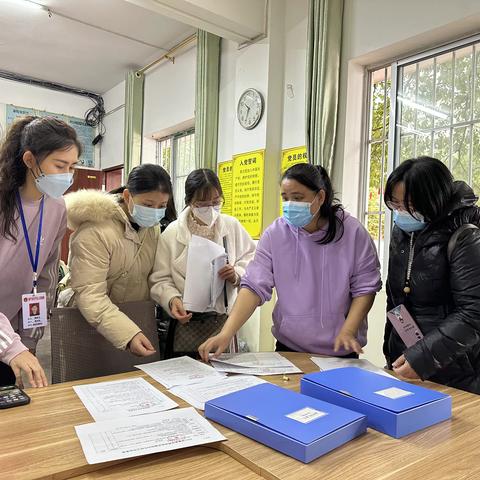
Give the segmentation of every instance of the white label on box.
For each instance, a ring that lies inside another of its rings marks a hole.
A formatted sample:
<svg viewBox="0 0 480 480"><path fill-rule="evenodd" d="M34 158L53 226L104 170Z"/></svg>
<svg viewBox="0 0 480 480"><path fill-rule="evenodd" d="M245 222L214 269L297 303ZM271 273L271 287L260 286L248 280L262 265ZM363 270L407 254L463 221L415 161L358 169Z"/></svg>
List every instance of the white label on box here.
<svg viewBox="0 0 480 480"><path fill-rule="evenodd" d="M391 399L397 399L405 397L413 394L412 392L408 391L396 387L393 387L374 392L375 393Z"/></svg>
<svg viewBox="0 0 480 480"><path fill-rule="evenodd" d="M287 417L302 423L306 424L318 419L328 414L309 407L306 407L302 409L294 412L290 414L286 415Z"/></svg>

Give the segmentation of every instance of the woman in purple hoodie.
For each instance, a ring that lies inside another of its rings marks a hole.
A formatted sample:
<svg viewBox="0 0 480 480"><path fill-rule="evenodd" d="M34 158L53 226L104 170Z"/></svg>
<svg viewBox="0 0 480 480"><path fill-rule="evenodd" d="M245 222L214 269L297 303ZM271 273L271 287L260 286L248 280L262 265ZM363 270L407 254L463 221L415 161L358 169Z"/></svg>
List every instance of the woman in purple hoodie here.
<svg viewBox="0 0 480 480"><path fill-rule="evenodd" d="M276 351L294 351L357 358L366 342L367 324L367 315L373 304L376 293L381 287L380 266L374 244L368 233L358 220L349 215L335 200L331 183L325 168L308 164L297 164L286 171L281 182L281 191L283 203L283 216L267 228L259 242L254 260L249 264L246 274L242 279L240 292L228 320L219 334L209 339L200 346L199 352L203 360L208 361L210 351L217 357L225 350L234 334L250 317L257 307L270 300L275 287L277 299L273 314L272 332L277 341Z"/></svg>

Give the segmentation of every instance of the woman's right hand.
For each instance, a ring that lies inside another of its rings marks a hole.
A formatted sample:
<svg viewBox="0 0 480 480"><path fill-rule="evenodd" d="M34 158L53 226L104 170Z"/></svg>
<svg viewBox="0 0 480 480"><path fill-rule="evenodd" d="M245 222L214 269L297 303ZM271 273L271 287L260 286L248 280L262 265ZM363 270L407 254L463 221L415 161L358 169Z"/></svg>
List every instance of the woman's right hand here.
<svg viewBox="0 0 480 480"><path fill-rule="evenodd" d="M192 313L187 313L184 307L182 299L178 297L174 297L170 303L170 309L172 316L182 324L188 323L192 317Z"/></svg>
<svg viewBox="0 0 480 480"><path fill-rule="evenodd" d="M202 360L207 364L209 360L209 356L210 352L214 351L213 357L216 358L222 353L226 350L230 343L233 336L226 333L221 332L218 334L208 339L202 344L200 346L198 350Z"/></svg>
<svg viewBox="0 0 480 480"><path fill-rule="evenodd" d="M131 353L137 356L142 357L153 355L156 351L152 344L146 336L142 332L138 332L132 339L129 343L128 347Z"/></svg>
<svg viewBox="0 0 480 480"><path fill-rule="evenodd" d="M22 374L27 376L30 386L35 387L41 387L48 386L48 382L45 373L38 360L33 354L28 351L23 351L23 352L14 357L10 362L10 366L15 374L17 384L22 388L23 387Z"/></svg>

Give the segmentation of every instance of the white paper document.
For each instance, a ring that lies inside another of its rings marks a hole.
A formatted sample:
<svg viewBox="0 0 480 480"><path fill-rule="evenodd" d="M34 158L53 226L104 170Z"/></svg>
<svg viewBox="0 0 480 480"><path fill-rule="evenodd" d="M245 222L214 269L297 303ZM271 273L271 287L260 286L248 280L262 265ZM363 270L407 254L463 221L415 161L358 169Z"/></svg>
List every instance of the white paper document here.
<svg viewBox="0 0 480 480"><path fill-rule="evenodd" d="M142 378L131 379L96 383L84 385L74 386L74 390L89 412L96 421L154 413L175 408L179 405Z"/></svg>
<svg viewBox="0 0 480 480"><path fill-rule="evenodd" d="M217 371L225 373L233 373L249 375L276 375L300 373L303 372L287 359L276 352L261 352L257 353L222 354L218 359L211 357L209 362Z"/></svg>
<svg viewBox="0 0 480 480"><path fill-rule="evenodd" d="M168 389L175 386L182 385L186 385L199 382L207 378L225 376L225 374L220 373L210 366L186 356L166 360L154 362L147 364L137 365L136 367L146 373L155 380L163 385Z"/></svg>
<svg viewBox="0 0 480 480"><path fill-rule="evenodd" d="M224 247L207 239L194 235L193 234L189 245L183 302L184 306L187 311L204 313L202 312L213 311L217 300L223 290L225 283L218 275L219 270L225 266L227 262L227 257Z"/></svg>
<svg viewBox="0 0 480 480"><path fill-rule="evenodd" d="M194 407L199 409L204 410L204 404L208 401L221 396L248 388L266 382L265 380L253 376L245 375L237 375L239 376L226 377L215 380L209 379L199 383L191 385L173 387L170 392L181 398Z"/></svg>
<svg viewBox="0 0 480 480"><path fill-rule="evenodd" d="M295 365L277 352L259 352L257 353L232 353L222 354L217 358L213 358L211 359L217 363L222 363L234 366L254 368L263 367L279 368L286 367L291 367Z"/></svg>
<svg viewBox="0 0 480 480"><path fill-rule="evenodd" d="M226 439L214 427L193 408L184 408L171 411L106 421L76 426L75 429L88 463L93 464L122 459L221 441Z"/></svg>
<svg viewBox="0 0 480 480"><path fill-rule="evenodd" d="M397 378L387 373L384 369L383 369L374 365L366 359L353 359L334 357L311 357L311 359L320 369L325 371L339 368L350 367L355 367L370 371L390 378Z"/></svg>

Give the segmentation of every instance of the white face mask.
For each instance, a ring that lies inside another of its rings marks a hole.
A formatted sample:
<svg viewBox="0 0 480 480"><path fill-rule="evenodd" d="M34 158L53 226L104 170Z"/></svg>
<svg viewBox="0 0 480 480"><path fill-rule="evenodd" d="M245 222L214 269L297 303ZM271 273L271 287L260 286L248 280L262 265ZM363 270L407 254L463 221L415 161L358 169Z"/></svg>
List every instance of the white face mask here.
<svg viewBox="0 0 480 480"><path fill-rule="evenodd" d="M207 207L193 207L192 209L194 216L205 224L209 227L212 227L218 218L220 214L221 208L220 206L209 206Z"/></svg>

